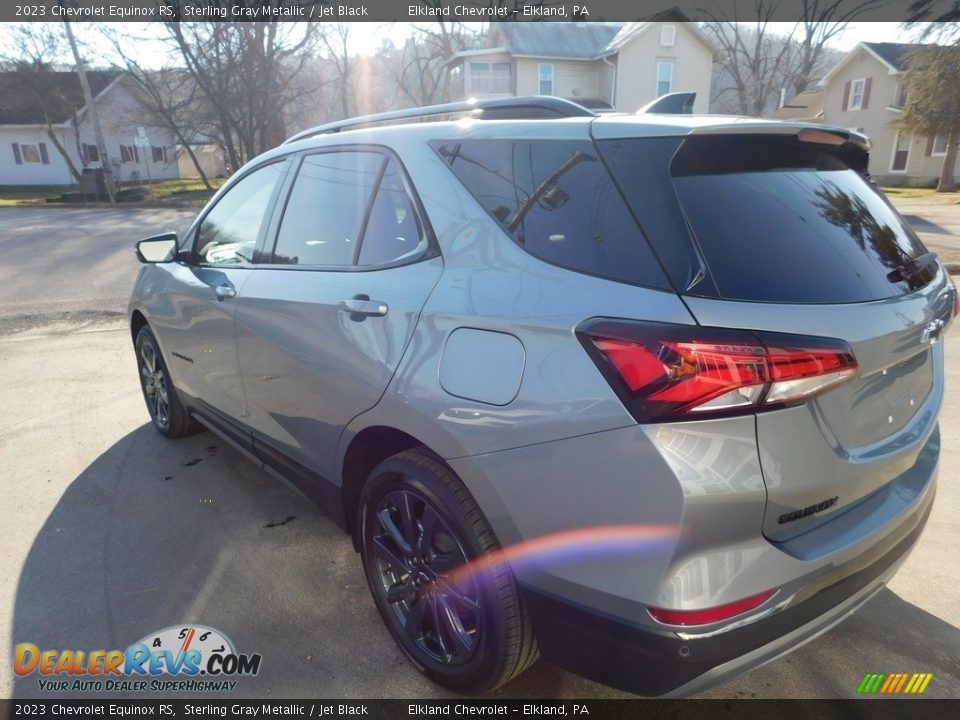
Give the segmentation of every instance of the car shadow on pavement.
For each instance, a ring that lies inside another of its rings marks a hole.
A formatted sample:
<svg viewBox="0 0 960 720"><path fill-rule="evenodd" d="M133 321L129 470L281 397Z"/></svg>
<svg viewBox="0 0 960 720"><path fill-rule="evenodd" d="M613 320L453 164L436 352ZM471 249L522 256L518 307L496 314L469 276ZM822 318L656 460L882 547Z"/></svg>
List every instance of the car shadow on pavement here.
<svg viewBox="0 0 960 720"><path fill-rule="evenodd" d="M919 215L906 214L902 217L918 232L930 233L946 235L951 235L951 231Z"/></svg>
<svg viewBox="0 0 960 720"><path fill-rule="evenodd" d="M204 697L342 698L405 697L417 699L452 697L415 671L389 637L372 602L350 539L297 492L278 482L209 432L178 441L165 440L146 423L110 446L71 483L34 539L17 583L12 632L13 643L32 643L42 649L120 650L164 628L197 623L221 630L241 653L261 653L263 660L258 676L241 678L230 694L209 693ZM960 631L885 590L845 624L790 656L703 694L707 697L851 697L865 672L932 672L935 676L927 695L960 692ZM495 693L493 697L628 697L542 663ZM14 681L14 698L46 697L35 673ZM78 677L67 677L72 687L55 697L138 697L125 692L85 692L71 689ZM198 694L163 693L169 697L194 697Z"/></svg>

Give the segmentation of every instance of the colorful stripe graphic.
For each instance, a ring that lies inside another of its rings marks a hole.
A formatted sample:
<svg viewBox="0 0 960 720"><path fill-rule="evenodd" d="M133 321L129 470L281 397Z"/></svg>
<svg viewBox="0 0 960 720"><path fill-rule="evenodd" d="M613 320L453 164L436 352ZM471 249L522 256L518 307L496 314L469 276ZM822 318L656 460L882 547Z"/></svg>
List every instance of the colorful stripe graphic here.
<svg viewBox="0 0 960 720"><path fill-rule="evenodd" d="M933 677L931 673L894 673L890 674L878 673L867 673L862 680L857 689L857 694L923 694Z"/></svg>

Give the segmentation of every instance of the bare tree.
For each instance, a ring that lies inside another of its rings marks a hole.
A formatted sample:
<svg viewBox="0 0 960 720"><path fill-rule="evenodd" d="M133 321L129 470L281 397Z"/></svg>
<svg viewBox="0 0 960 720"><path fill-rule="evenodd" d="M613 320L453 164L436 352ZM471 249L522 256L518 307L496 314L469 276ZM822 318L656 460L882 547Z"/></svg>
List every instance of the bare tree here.
<svg viewBox="0 0 960 720"><path fill-rule="evenodd" d="M111 43L121 63L123 69L136 87L141 101L149 114L145 123L169 130L188 155L208 191L213 188L193 149L193 145L196 138L210 135L211 121L208 105L202 95L198 86L182 68L168 67L157 70L146 69L135 59L133 49L139 41L137 37L115 31L113 26L106 25L102 31L103 36ZM145 118L137 118L142 124Z"/></svg>
<svg viewBox="0 0 960 720"><path fill-rule="evenodd" d="M306 89L304 84L294 82L308 64L322 38L321 25L316 23L286 23L275 21L251 22L179 21L179 0L165 0L166 4L174 8L174 19L165 23L167 40L210 108L217 134L231 165L235 169L251 158L283 141L286 137L285 110ZM208 5L228 8L233 5L232 0L212 0ZM294 3L279 0L280 5Z"/></svg>
<svg viewBox="0 0 960 720"><path fill-rule="evenodd" d="M772 98L779 93L796 62L797 48L790 38L777 35L768 27L775 15L776 3L768 0L753 0L757 18L751 22L740 22L737 6L733 5L733 15L728 20L711 13L712 20L704 25L720 50L719 67L729 76L736 99L735 111L743 115L760 116L765 112Z"/></svg>
<svg viewBox="0 0 960 720"><path fill-rule="evenodd" d="M324 35L322 41L335 70L334 81L342 119L351 116L351 97L352 93L351 76L353 69L348 44L350 24L341 22L335 24L333 31Z"/></svg>
<svg viewBox="0 0 960 720"><path fill-rule="evenodd" d="M735 3L732 14L706 11L710 21L704 24L721 50L720 67L732 81L732 90L736 95L736 111L750 115L762 115L782 89L798 93L809 89L826 69L824 61L827 57L830 41L846 30L851 20L886 3L890 0L801 0L801 14L789 34L772 33L768 24L781 14L780 0L753 0L749 21L741 21Z"/></svg>
<svg viewBox="0 0 960 720"><path fill-rule="evenodd" d="M908 26L915 26L925 21L930 21L924 32L925 36L938 35L945 38L949 37L960 43L960 1L954 0L949 3L944 3L939 0L914 0L909 4Z"/></svg>
<svg viewBox="0 0 960 720"><path fill-rule="evenodd" d="M886 0L863 0L858 3L851 3L847 0L802 0L802 11L798 29L800 51L796 66L791 76L794 91L798 93L807 90L819 77L822 70L819 66L828 43L846 30L851 20L870 10L885 4Z"/></svg>
<svg viewBox="0 0 960 720"><path fill-rule="evenodd" d="M31 100L42 116L46 134L54 147L64 160L74 180L80 182L80 172L54 128L54 124L59 124L65 119L71 119L79 151L79 137L77 133L76 98L66 95L63 84L53 81L54 62L66 52L63 36L42 24L23 24L15 27L9 34L10 41L5 51L0 57L16 76L20 87L26 88Z"/></svg>
<svg viewBox="0 0 960 720"><path fill-rule="evenodd" d="M427 25L415 25L412 36L400 50L393 66L393 78L402 97L407 103L414 105L427 105L449 99L450 83L448 63L456 52L472 47L478 42L479 34L470 30L463 24L440 21Z"/></svg>

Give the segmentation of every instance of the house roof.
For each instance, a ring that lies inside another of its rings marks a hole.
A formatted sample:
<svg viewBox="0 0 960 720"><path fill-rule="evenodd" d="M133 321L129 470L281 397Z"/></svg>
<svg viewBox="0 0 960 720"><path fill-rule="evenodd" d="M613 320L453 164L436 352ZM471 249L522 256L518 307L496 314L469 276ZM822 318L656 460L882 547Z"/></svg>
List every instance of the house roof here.
<svg viewBox="0 0 960 720"><path fill-rule="evenodd" d="M85 105L77 73L72 71L54 71L39 73L16 71L0 72L0 125L21 125L40 124L45 122L42 106L45 102L52 123L60 124L68 120ZM97 96L104 90L121 74L117 71L88 70L86 74L92 95Z"/></svg>
<svg viewBox="0 0 960 720"><path fill-rule="evenodd" d="M591 22L587 23L558 23L551 22L521 23L503 23L498 26L507 50L513 55L581 59L594 59L601 55L607 46L624 26L624 23Z"/></svg>
<svg viewBox="0 0 960 720"><path fill-rule="evenodd" d="M824 90L812 90L799 93L770 116L774 119L783 120L807 120L820 118L823 112L824 100Z"/></svg>
<svg viewBox="0 0 960 720"><path fill-rule="evenodd" d="M934 46L927 44L888 43L860 42L837 64L829 70L820 82L821 85L826 85L832 77L862 50L870 55L886 67L891 75L898 74L905 71L910 51L917 48Z"/></svg>
<svg viewBox="0 0 960 720"><path fill-rule="evenodd" d="M910 51L918 47L923 47L923 45L915 44L895 43L881 42L883 43L863 42L862 45L872 50L874 54L880 57L888 66L899 71L906 70L906 64Z"/></svg>

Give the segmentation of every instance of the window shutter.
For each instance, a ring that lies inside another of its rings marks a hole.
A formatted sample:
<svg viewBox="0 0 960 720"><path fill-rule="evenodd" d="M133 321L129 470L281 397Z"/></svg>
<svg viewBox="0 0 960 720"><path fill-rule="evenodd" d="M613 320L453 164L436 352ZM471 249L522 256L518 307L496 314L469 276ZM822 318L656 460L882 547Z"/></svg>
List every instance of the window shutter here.
<svg viewBox="0 0 960 720"><path fill-rule="evenodd" d="M867 109L870 96L871 85L872 83L872 79L873 78L869 77L865 79L863 92L863 96L861 105L861 109Z"/></svg>
<svg viewBox="0 0 960 720"><path fill-rule="evenodd" d="M931 136L927 138L927 142L925 150L925 156L928 157L932 156L932 153L935 141L935 136Z"/></svg>
<svg viewBox="0 0 960 720"><path fill-rule="evenodd" d="M23 162L20 150L19 144L14 142L12 145L15 161L19 165L23 164Z"/></svg>
<svg viewBox="0 0 960 720"><path fill-rule="evenodd" d="M847 81L845 84L842 105L842 110L845 111L848 109L849 100L851 89L851 81Z"/></svg>
<svg viewBox="0 0 960 720"><path fill-rule="evenodd" d="M46 165L49 164L49 158L46 145L44 142L39 143L39 148L42 164Z"/></svg>
<svg viewBox="0 0 960 720"><path fill-rule="evenodd" d="M137 145L133 146L133 153L134 161L139 164L139 153Z"/></svg>

